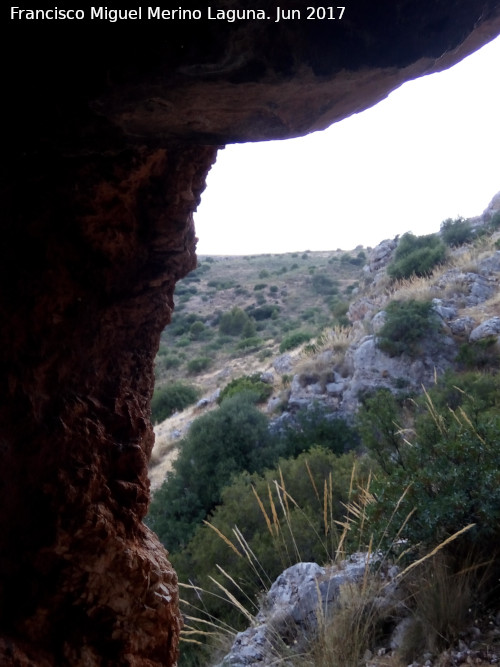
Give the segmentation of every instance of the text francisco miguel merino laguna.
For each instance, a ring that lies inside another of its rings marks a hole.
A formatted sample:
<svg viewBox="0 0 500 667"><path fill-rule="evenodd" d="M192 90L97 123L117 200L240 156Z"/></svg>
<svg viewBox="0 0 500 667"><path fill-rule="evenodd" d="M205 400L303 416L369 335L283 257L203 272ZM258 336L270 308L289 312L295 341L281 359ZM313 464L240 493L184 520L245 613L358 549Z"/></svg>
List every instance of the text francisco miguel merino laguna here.
<svg viewBox="0 0 500 667"><path fill-rule="evenodd" d="M261 9L220 9L209 6L203 10L197 9L192 10L179 7L175 9L164 9L160 7L138 7L134 9L120 9L104 7L93 7L85 9L71 9L54 7L47 9L27 9L16 6L10 6L10 19L17 21L87 20L102 20L111 22L135 20L170 20L175 21L182 20L193 21L205 19L232 22L240 20L272 20L276 22L283 20L299 20L303 17L307 19L331 20L340 19L346 7L308 7L302 10L298 9L289 10L276 6L272 15Z"/></svg>

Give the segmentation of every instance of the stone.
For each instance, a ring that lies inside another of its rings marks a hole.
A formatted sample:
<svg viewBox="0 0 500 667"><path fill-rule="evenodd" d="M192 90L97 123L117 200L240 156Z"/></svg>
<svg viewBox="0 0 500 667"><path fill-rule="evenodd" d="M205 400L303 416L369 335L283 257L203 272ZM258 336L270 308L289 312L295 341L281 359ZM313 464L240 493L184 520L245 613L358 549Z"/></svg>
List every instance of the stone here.
<svg viewBox="0 0 500 667"><path fill-rule="evenodd" d="M452 333L457 336L468 336L474 327L476 321L471 317L463 317L455 319L449 322L448 323L449 328Z"/></svg>
<svg viewBox="0 0 500 667"><path fill-rule="evenodd" d="M472 330L469 337L469 341L476 341L493 336L500 336L500 317L496 316L485 321Z"/></svg>
<svg viewBox="0 0 500 667"><path fill-rule="evenodd" d="M260 381L267 384L272 385L274 382L274 375L271 371L267 371L260 374Z"/></svg>
<svg viewBox="0 0 500 667"><path fill-rule="evenodd" d="M457 317L457 311L455 307L445 305L442 299L432 298L433 309L443 320L448 321Z"/></svg>
<svg viewBox="0 0 500 667"><path fill-rule="evenodd" d="M331 383L327 383L325 387L327 393L332 396L338 396L342 395L343 392L345 387L345 383L343 382L333 382Z"/></svg>
<svg viewBox="0 0 500 667"><path fill-rule="evenodd" d="M386 311L379 311L372 319L371 323L373 332L374 334L378 334L384 325L386 320Z"/></svg>
<svg viewBox="0 0 500 667"><path fill-rule="evenodd" d="M398 244L398 236L394 239L387 239L378 244L371 252L368 259L368 265L371 272L375 272L384 267L391 261L392 255Z"/></svg>
<svg viewBox="0 0 500 667"><path fill-rule="evenodd" d="M273 366L276 371L279 375L286 374L292 372L293 368L293 363L291 355L286 353L274 359Z"/></svg>
<svg viewBox="0 0 500 667"><path fill-rule="evenodd" d="M297 563L286 570L275 580L264 599L253 625L246 630L237 634L230 653L225 657L218 667L249 667L253 665L269 666L275 664L279 654L276 648L282 641L298 653L305 648L309 637L313 634L317 625L318 613L329 614L334 607L341 585L362 579L367 565L367 554L356 553L338 566L324 568L315 563Z"/></svg>

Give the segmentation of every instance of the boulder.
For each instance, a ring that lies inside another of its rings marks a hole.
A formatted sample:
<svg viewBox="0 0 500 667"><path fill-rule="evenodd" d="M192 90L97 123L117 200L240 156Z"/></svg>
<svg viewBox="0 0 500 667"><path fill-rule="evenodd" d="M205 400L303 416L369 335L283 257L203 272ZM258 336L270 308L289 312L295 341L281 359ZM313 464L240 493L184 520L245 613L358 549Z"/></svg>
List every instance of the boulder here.
<svg viewBox="0 0 500 667"><path fill-rule="evenodd" d="M500 317L496 316L485 321L472 330L469 337L470 342L476 341L493 336L500 336Z"/></svg>
<svg viewBox="0 0 500 667"><path fill-rule="evenodd" d="M346 583L360 580L364 575L368 563L366 554L357 553L339 565L325 568L315 563L298 563L287 569L275 580L263 601L254 623L251 627L237 635L230 652L217 667L238 667L269 666L277 664L281 657L280 646L293 647L293 652L300 653L316 630L318 614L326 616L332 612L341 586Z"/></svg>

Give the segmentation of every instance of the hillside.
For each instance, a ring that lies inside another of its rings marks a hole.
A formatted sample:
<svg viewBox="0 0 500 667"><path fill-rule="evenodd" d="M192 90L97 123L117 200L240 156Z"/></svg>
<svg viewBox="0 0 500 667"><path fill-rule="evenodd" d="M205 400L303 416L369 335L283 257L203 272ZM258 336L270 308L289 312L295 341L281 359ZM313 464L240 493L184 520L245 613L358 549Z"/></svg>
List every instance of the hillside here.
<svg viewBox="0 0 500 667"><path fill-rule="evenodd" d="M397 387L405 385L419 388L450 366L473 328L500 314L498 229L491 233L474 235L467 242L448 248L446 258L430 275L394 281L389 278L386 269L394 254L398 239L382 241L375 249L359 247L350 251L311 252L223 257L199 257L198 268L177 284L172 322L163 332L156 361L156 396L165 387L178 382L195 388L197 402L184 410L171 410L173 417L160 419L153 413L157 438L150 469L153 490L161 484L176 454L178 443L195 417L214 406L219 392L234 378L262 372L274 390L266 409L275 414L320 400L334 410L356 411L358 392L373 386ZM445 333L438 349L429 344L416 358L383 355L375 344L376 333L382 325L386 303L400 299L433 300ZM482 215L469 221L473 230L484 230L500 206L498 194ZM229 318L234 309L240 310L240 318Z"/></svg>
<svg viewBox="0 0 500 667"><path fill-rule="evenodd" d="M500 653L500 612L498 604L500 488L500 203L499 194L480 217L444 221L439 233L419 236L408 233L366 249L239 258L201 258L198 269L179 285L177 317L164 333L157 361L158 384L153 401L153 414L174 413L155 427L157 438L150 469L154 497L146 521L167 547L183 588L187 628L181 666L216 664L245 666L276 664L340 667L419 666L449 667L462 664L497 664ZM234 633L251 623L229 652ZM318 617L318 595L330 608Z"/></svg>
<svg viewBox="0 0 500 667"><path fill-rule="evenodd" d="M280 373L276 373L273 363L280 355L280 345L291 337L291 358L298 358L299 350L293 347L293 335L314 339L327 327L348 326L347 312L350 301L363 280L363 267L369 250L359 247L352 251L308 252L252 256L200 257L197 269L176 285L175 308L171 324L163 332L156 361L156 393L169 384L180 381L197 388L200 407L191 407L156 425L157 439L150 473L153 489L160 485L170 465L169 455L194 416L213 405L218 391L232 379L243 375L270 371L274 372L273 385L276 398L288 385L292 366L286 364ZM236 322L232 335L221 332L221 318L228 315L235 307L248 315L240 324Z"/></svg>

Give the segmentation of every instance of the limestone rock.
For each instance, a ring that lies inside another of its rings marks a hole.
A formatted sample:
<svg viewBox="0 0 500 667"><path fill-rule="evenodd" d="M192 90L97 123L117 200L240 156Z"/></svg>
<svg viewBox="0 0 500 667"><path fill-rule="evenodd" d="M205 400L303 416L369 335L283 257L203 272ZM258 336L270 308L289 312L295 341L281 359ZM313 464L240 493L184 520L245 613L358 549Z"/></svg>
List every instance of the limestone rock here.
<svg viewBox="0 0 500 667"><path fill-rule="evenodd" d="M456 308L449 306L445 305L442 299L434 298L432 301L434 311L440 316L443 320L448 321L456 318L457 312Z"/></svg>
<svg viewBox="0 0 500 667"><path fill-rule="evenodd" d="M475 324L475 320L471 317L464 317L458 318L449 322L448 325L452 334L457 336L468 337L473 328Z"/></svg>
<svg viewBox="0 0 500 667"><path fill-rule="evenodd" d="M476 341L493 336L500 336L500 317L494 317L485 321L472 330L469 337L470 341Z"/></svg>
<svg viewBox="0 0 500 667"><path fill-rule="evenodd" d="M391 260L398 243L397 237L394 239L387 239L378 244L370 253L368 261L368 266L371 272L373 273L386 266Z"/></svg>
<svg viewBox="0 0 500 667"><path fill-rule="evenodd" d="M276 579L266 596L257 615L253 626L237 635L230 653L223 660L219 667L231 667L269 666L275 664L279 653L279 645L283 642L298 653L305 647L307 640L313 633L317 624L318 611L319 607L324 614L330 613L338 596L340 586L346 582L359 580L363 576L367 563L367 554L355 554L338 567L324 568L314 563L299 563L287 569Z"/></svg>
<svg viewBox="0 0 500 667"><path fill-rule="evenodd" d="M291 355L286 353L276 358L273 363L273 367L279 375L286 374L292 372L293 367L293 363Z"/></svg>

